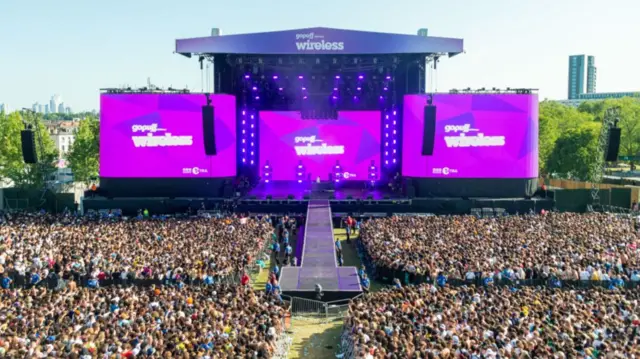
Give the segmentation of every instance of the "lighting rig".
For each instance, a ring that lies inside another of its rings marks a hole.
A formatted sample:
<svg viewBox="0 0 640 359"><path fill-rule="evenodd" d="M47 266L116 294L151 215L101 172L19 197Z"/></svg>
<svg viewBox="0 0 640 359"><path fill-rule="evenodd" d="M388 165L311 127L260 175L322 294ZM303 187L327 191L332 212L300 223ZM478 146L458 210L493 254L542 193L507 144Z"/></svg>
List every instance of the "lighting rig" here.
<svg viewBox="0 0 640 359"><path fill-rule="evenodd" d="M269 56L254 55L248 56L232 55L215 57L215 92L235 94L241 119L238 131L240 135L239 157L241 167L248 168L258 162L257 153L259 111L300 111L302 119L336 119L339 111L359 111L375 110L381 112L381 151L382 155L381 174L395 173L400 165L400 111L403 94L424 92L424 84L420 85L418 73L424 78L424 57L417 54L405 56L385 55L376 56L330 55Z"/></svg>

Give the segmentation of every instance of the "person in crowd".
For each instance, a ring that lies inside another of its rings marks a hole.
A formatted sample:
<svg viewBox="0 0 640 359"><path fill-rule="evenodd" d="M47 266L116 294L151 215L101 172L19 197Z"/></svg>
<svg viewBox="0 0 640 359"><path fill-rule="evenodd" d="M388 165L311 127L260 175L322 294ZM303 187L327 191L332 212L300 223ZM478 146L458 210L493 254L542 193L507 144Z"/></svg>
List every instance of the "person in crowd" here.
<svg viewBox="0 0 640 359"><path fill-rule="evenodd" d="M72 279L77 283L84 283L97 287L102 283L128 285L144 279L172 284L202 281L208 276L219 278L241 275L251 260L257 256L273 229L267 222L232 217L219 219L203 218L148 220L89 219L72 216L61 217L46 215L15 216L0 227L0 254L4 275L15 285L25 287L56 283L58 278L65 280Z"/></svg>
<svg viewBox="0 0 640 359"><path fill-rule="evenodd" d="M640 258L637 254L640 242L640 234L635 228L633 218L597 213L583 214L550 212L544 215L530 215L480 219L470 216L393 217L369 220L362 225L360 240L361 247L377 273L383 268L389 273L407 272L410 278L434 279L440 273L450 279L479 280L490 276L495 280L546 280L556 277L562 280L608 280L615 278L626 282L630 280L634 271L640 269Z"/></svg>
<svg viewBox="0 0 640 359"><path fill-rule="evenodd" d="M273 356L278 335L283 332L283 322L286 311L281 297L253 291L248 287L221 285L203 287L155 287L147 288L137 287L121 288L114 286L98 289L66 287L55 292L41 286L23 290L5 290L0 292L0 356L10 358L131 358L135 357L182 358L269 358Z"/></svg>
<svg viewBox="0 0 640 359"><path fill-rule="evenodd" d="M636 290L608 290L600 288L589 290L570 290L539 287L521 287L516 289L508 286L475 287L471 286L454 287L423 284L418 286L397 287L367 294L351 301L345 320L345 343L351 346L356 358L581 358L631 358L640 356L640 337L638 332L640 323L640 293Z"/></svg>

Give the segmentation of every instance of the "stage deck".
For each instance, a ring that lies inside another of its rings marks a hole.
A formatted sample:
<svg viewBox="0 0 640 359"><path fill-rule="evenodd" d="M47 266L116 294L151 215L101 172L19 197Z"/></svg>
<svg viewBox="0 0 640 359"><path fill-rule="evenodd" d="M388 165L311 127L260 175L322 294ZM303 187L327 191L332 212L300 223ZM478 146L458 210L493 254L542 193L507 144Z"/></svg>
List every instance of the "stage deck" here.
<svg viewBox="0 0 640 359"><path fill-rule="evenodd" d="M292 181L281 181L269 183L260 183L247 194L244 198L255 197L258 199L265 199L269 194L274 199L287 199L290 194L297 200L303 200L306 195L310 199L329 199L346 200L350 196L354 199L367 199L370 195L373 200L381 200L386 198L393 199L403 198L400 194L396 194L389 190L373 189L365 187L364 183L346 183L338 185L337 188L329 190L314 190L310 184L302 184Z"/></svg>
<svg viewBox="0 0 640 359"><path fill-rule="evenodd" d="M328 200L311 200L308 205L307 217L304 229L304 235L300 267L283 267L281 273L280 284L283 294L300 297L315 298L315 289L317 283L322 286L324 294L323 300L328 301L352 298L363 291L355 267L339 267L336 260L331 210Z"/></svg>

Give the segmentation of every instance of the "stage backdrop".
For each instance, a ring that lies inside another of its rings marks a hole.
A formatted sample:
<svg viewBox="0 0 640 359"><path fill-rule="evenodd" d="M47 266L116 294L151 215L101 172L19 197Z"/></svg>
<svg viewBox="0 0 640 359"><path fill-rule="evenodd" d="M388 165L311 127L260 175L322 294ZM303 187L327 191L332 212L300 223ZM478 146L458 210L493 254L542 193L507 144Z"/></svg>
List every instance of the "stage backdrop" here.
<svg viewBox="0 0 640 359"><path fill-rule="evenodd" d="M228 95L211 95L212 104L215 108L215 132L217 155L207 156L204 149L203 136L202 106L207 104L204 94L103 94L101 98L100 119L100 176L112 178L193 178L230 177L236 175L236 150L235 97Z"/></svg>
<svg viewBox="0 0 640 359"><path fill-rule="evenodd" d="M259 113L260 164L261 172L267 160L272 168L272 179L277 181L296 180L296 168L301 160L307 174L314 180L319 177L323 180L329 180L329 174L334 173L335 161L339 161L346 180L367 180L371 161L374 161L376 168L380 168L380 149L381 115L379 111L352 111L338 112L338 120L302 120L300 112L291 111L281 112L264 111Z"/></svg>
<svg viewBox="0 0 640 359"><path fill-rule="evenodd" d="M422 148L424 132L424 108L427 103L427 95L405 95L403 107L403 132L402 175L407 177L430 178L538 178L538 102L537 95L494 94L433 94L433 104L436 108L436 122L433 154L429 156L422 156Z"/></svg>

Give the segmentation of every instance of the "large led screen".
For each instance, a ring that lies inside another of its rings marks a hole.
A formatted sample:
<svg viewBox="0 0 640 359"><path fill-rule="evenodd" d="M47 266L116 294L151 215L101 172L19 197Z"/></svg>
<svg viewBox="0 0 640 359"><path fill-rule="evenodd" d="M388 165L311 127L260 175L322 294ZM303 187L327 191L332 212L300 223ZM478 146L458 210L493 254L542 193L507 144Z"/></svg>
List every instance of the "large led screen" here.
<svg viewBox="0 0 640 359"><path fill-rule="evenodd" d="M538 174L538 95L500 94L434 94L431 103L436 107L434 144L432 155L423 155L423 143L427 95L408 95L404 97L403 112L403 130L402 175L411 177L439 178L443 177L472 178L536 178Z"/></svg>
<svg viewBox="0 0 640 359"><path fill-rule="evenodd" d="M259 113L259 151L261 169L268 162L271 169L271 178L276 181L297 180L298 165L302 164L305 178L327 180L335 172L335 167L338 162L344 180L367 180L372 162L377 169L380 165L380 144L381 120L379 111L352 111L338 112L338 119L316 120L302 119L300 112L266 112Z"/></svg>
<svg viewBox="0 0 640 359"><path fill-rule="evenodd" d="M228 95L211 95L211 104L214 108L214 130L217 154L212 156L205 155L203 128L203 114L202 107L208 103L204 94L105 94L101 96L100 121L100 176L114 178L162 178L227 177L236 176L236 152L235 97Z"/></svg>

